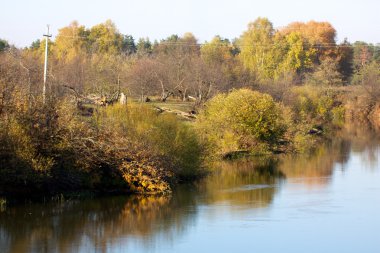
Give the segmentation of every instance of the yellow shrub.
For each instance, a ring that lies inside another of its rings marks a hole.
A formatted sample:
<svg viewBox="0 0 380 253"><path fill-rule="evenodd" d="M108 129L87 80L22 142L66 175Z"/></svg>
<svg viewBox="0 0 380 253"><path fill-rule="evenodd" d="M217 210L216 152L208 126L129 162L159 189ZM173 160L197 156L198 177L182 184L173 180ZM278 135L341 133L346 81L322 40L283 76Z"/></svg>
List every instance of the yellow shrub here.
<svg viewBox="0 0 380 253"><path fill-rule="evenodd" d="M205 109L200 114L197 123L197 127L201 135L210 142L214 152L221 154L233 151L241 150L259 151L268 150L271 146L276 144L279 139L282 138L286 128L282 121L281 110L280 106L275 102L271 96L247 89L235 90L228 94L220 94L213 98L205 105Z"/></svg>

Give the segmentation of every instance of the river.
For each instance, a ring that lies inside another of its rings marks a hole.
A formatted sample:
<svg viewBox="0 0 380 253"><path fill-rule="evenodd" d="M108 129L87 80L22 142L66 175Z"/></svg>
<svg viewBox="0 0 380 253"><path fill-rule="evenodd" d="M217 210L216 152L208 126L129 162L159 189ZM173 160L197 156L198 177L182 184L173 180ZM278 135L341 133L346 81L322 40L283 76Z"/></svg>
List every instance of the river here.
<svg viewBox="0 0 380 253"><path fill-rule="evenodd" d="M259 157L215 164L215 172L197 183L180 186L169 196L132 196L106 197L82 200L74 200L50 203L27 203L4 207L0 211L0 252L22 253L29 252L202 252L335 252L351 252L376 253L380 252L380 142L380 136L368 128L346 127L331 141L327 141L310 153L301 155L291 155L269 158Z"/></svg>

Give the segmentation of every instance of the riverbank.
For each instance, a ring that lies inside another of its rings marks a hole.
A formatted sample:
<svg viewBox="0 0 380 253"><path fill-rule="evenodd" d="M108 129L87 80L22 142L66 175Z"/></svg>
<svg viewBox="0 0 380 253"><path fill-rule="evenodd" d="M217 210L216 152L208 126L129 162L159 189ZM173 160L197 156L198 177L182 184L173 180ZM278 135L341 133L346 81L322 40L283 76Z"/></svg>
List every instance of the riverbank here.
<svg viewBox="0 0 380 253"><path fill-rule="evenodd" d="M118 192L151 194L158 193L169 193L172 185L197 177L203 173L202 160L203 153L201 144L192 128L172 115L161 115L147 105L141 104L117 105L105 107L100 107L90 116L83 116L76 106L68 101L50 101L49 104L36 104L31 108L26 107L15 110L2 115L0 138L1 145L0 160L1 165L0 192L9 195L39 195L54 196L58 194L80 191L105 192L103 193Z"/></svg>
<svg viewBox="0 0 380 253"><path fill-rule="evenodd" d="M356 120L368 121L376 125L379 121L380 104L366 98L366 93L359 92L359 87L337 87L295 86L284 94L281 100L273 98L270 94L246 89L232 91L228 94L220 94L201 107L193 118L183 118L178 108L193 108L193 103L174 104L174 108L170 110L170 101L166 103L168 110L157 110L157 103L133 103L93 108L91 115L83 115L83 110L68 100L51 101L47 104L37 103L30 105L22 105L2 114L0 137L1 146L0 155L0 191L1 195L16 196L51 196L69 195L74 192L82 192L96 194L169 194L173 186L183 182L193 181L207 173L208 162L226 158L238 158L236 154L255 155L267 155L285 153L302 153L312 149L324 140L334 138L334 134L345 125L345 121Z"/></svg>

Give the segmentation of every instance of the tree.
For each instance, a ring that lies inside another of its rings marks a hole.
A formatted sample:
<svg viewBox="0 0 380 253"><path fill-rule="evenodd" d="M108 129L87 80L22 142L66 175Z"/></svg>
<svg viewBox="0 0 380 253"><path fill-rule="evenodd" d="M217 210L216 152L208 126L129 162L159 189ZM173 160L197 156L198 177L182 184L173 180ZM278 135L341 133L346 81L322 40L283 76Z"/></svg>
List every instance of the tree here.
<svg viewBox="0 0 380 253"><path fill-rule="evenodd" d="M165 102L169 96L174 95L180 95L183 100L187 96L188 84L187 86L190 76L191 58L186 55L179 54L175 55L161 54L155 57L155 68L154 73L156 77L156 81L161 88L161 101Z"/></svg>
<svg viewBox="0 0 380 253"><path fill-rule="evenodd" d="M372 61L372 62L365 65L357 72L353 78L353 83L362 86L368 94L371 100L376 101L380 100L380 63L376 62L377 61Z"/></svg>
<svg viewBox="0 0 380 253"><path fill-rule="evenodd" d="M152 53L152 44L149 39L150 38L140 38L136 46L136 51L139 56L143 56L148 55Z"/></svg>
<svg viewBox="0 0 380 253"><path fill-rule="evenodd" d="M347 82L350 78L352 75L354 71L354 61L353 63L354 55L354 50L351 44L346 39L338 46L337 51L337 55L339 67L338 69L339 71L342 75L343 76L343 80Z"/></svg>
<svg viewBox="0 0 380 253"><path fill-rule="evenodd" d="M223 64L223 63L232 59L233 55L233 49L231 44L228 39L224 39L219 36L215 36L210 42L206 42L201 48L201 56L207 63L212 64Z"/></svg>
<svg viewBox="0 0 380 253"><path fill-rule="evenodd" d="M378 44L374 45L373 60L379 63L380 63L380 43L376 43Z"/></svg>
<svg viewBox="0 0 380 253"><path fill-rule="evenodd" d="M278 55L277 59L279 59L279 67L277 71L276 76L278 77L287 73L300 74L304 72L312 67L313 59L315 56L315 49L311 48L299 32L294 31L284 36L280 34L276 34L276 38L275 43L278 48L277 52L281 55Z"/></svg>
<svg viewBox="0 0 380 253"><path fill-rule="evenodd" d="M9 44L6 40L0 39L0 52L4 51L5 49L9 48Z"/></svg>
<svg viewBox="0 0 380 253"><path fill-rule="evenodd" d="M130 35L124 35L122 46L122 50L125 54L130 55L136 53L137 49L136 45L135 44L134 38Z"/></svg>
<svg viewBox="0 0 380 253"><path fill-rule="evenodd" d="M159 88L157 84L157 77L155 72L156 70L156 63L153 59L146 57L137 60L132 66L128 74L127 82L133 95L140 97L141 101L145 101L146 96L151 95L155 95L159 94Z"/></svg>
<svg viewBox="0 0 380 253"><path fill-rule="evenodd" d="M197 39L192 33L188 32L181 37L179 42L183 45L180 47L182 54L190 55L192 56L199 55L200 53L200 46Z"/></svg>
<svg viewBox="0 0 380 253"><path fill-rule="evenodd" d="M69 61L80 55L85 55L88 47L88 37L89 33L84 26L80 26L77 21L73 21L69 26L59 29L59 31L54 44L53 51L58 58L65 61Z"/></svg>
<svg viewBox="0 0 380 253"><path fill-rule="evenodd" d="M191 84L190 82L191 78L190 74L194 58L199 58L199 46L194 35L190 33L186 33L182 38L177 35L170 35L167 39L163 40L154 47L153 54L156 61L156 69L155 74L157 78L157 82L161 88L161 100L165 102L170 95L178 95L181 99L185 99L188 95L187 93Z"/></svg>
<svg viewBox="0 0 380 253"><path fill-rule="evenodd" d="M117 54L121 52L123 47L123 35L121 35L117 29L115 24L110 20L108 20L104 23L102 23L92 27L89 32L88 36L91 46L91 51L94 53L100 53Z"/></svg>
<svg viewBox="0 0 380 253"><path fill-rule="evenodd" d="M174 34L165 39L161 40L154 48L154 53L158 55L160 54L164 54L174 56L172 57L179 56L185 56L198 55L199 53L200 48L195 37L192 33L186 33L181 37L177 36L179 35Z"/></svg>
<svg viewBox="0 0 380 253"><path fill-rule="evenodd" d="M191 66L190 64L189 68L188 83L187 87L189 88L190 92L196 99L196 104L202 104L210 99L218 91L225 86L226 82L225 72L223 70L222 65L217 65L215 64L211 65L203 60L202 58L192 58Z"/></svg>
<svg viewBox="0 0 380 253"><path fill-rule="evenodd" d="M331 24L327 22L322 22L310 21L306 23L300 22L294 22L279 31L280 33L285 35L290 34L294 32L298 32L309 44L317 50L317 60L319 61L333 53L336 45L335 39L336 37L336 30Z"/></svg>
<svg viewBox="0 0 380 253"><path fill-rule="evenodd" d="M339 71L339 66L338 61L330 58L325 58L317 68L314 73L312 73L309 77L309 78L308 82L315 85L336 86L342 85L343 83L343 78L340 72Z"/></svg>
<svg viewBox="0 0 380 253"><path fill-rule="evenodd" d="M377 47L371 44L364 42L358 41L353 44L353 62L355 70L358 71L367 64L371 62L375 59L379 59L380 52L379 47Z"/></svg>
<svg viewBox="0 0 380 253"><path fill-rule="evenodd" d="M36 50L40 47L41 43L40 39L36 39L38 40L33 41L30 46L29 49L34 50Z"/></svg>
<svg viewBox="0 0 380 253"><path fill-rule="evenodd" d="M273 56L273 40L274 32L273 24L266 18L258 18L255 22L248 24L248 30L244 32L240 39L240 45L241 51L239 56L244 66L248 69L252 71L257 73L260 79L264 79L273 78L276 62Z"/></svg>

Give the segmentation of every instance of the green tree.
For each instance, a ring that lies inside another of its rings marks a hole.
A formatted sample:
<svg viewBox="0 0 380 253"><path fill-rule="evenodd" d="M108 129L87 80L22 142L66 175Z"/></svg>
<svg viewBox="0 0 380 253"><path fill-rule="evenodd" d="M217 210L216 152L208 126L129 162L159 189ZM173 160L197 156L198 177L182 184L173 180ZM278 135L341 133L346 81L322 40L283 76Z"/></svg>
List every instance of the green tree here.
<svg viewBox="0 0 380 253"><path fill-rule="evenodd" d="M136 46L136 50L137 54L141 56L148 55L152 53L152 44L149 39L150 38L140 38Z"/></svg>
<svg viewBox="0 0 380 253"><path fill-rule="evenodd" d="M128 55L136 53L137 49L134 39L131 35L124 35L123 40L122 47L122 51Z"/></svg>
<svg viewBox="0 0 380 253"><path fill-rule="evenodd" d="M37 50L40 46L41 45L41 41L42 40L38 39L34 41L33 41L30 46L29 49L33 50Z"/></svg>
<svg viewBox="0 0 380 253"><path fill-rule="evenodd" d="M7 41L2 39L0 39L0 52L4 51L5 49L9 48L9 45Z"/></svg>
<svg viewBox="0 0 380 253"><path fill-rule="evenodd" d="M374 47L373 59L377 62L380 63L380 43L377 43Z"/></svg>

